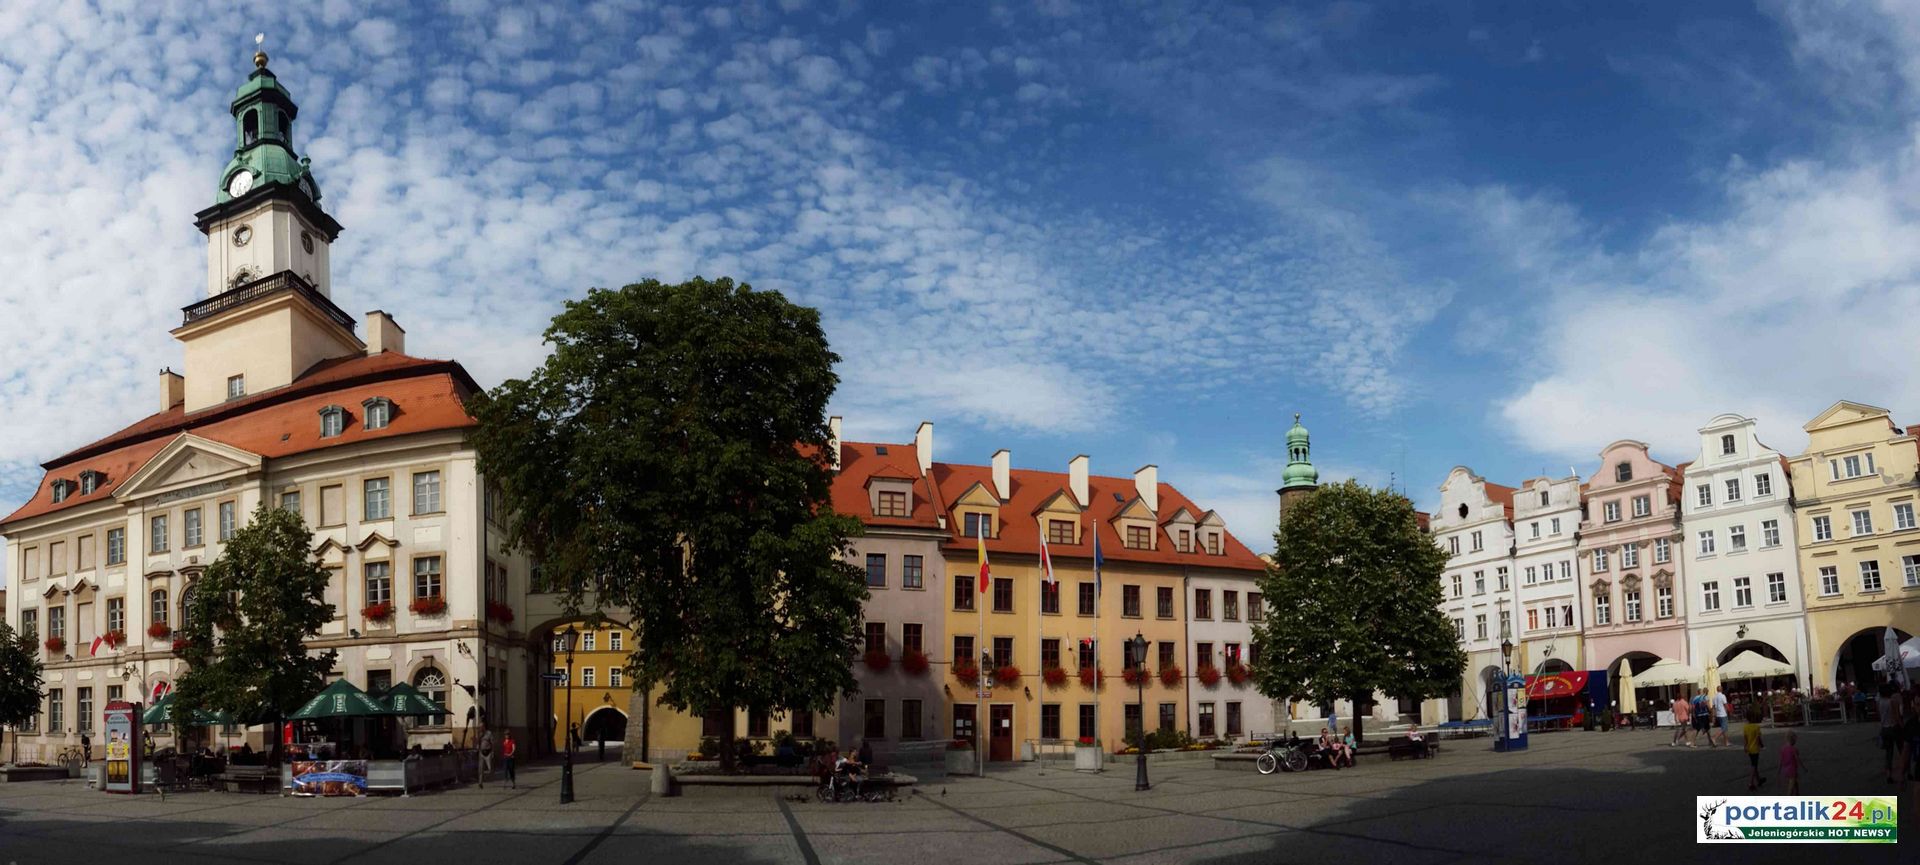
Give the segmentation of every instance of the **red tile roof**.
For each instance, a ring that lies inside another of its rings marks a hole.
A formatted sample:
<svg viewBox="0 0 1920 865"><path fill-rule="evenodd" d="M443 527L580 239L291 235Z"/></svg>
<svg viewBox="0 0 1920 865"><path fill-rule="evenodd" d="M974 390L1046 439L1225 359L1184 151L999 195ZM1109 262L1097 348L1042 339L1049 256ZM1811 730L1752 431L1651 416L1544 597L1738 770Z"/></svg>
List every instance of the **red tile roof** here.
<svg viewBox="0 0 1920 865"><path fill-rule="evenodd" d="M1504 509L1506 519L1511 522L1514 515L1514 506L1513 499L1515 488L1486 481L1484 485L1488 497L1491 501L1501 504Z"/></svg>
<svg viewBox="0 0 1920 865"><path fill-rule="evenodd" d="M420 432L462 428L472 425L463 400L479 388L457 363L384 352L378 355L334 359L317 364L289 385L188 414L180 406L152 415L107 437L43 464L48 471L29 501L0 521L0 526L103 499L181 433L190 433L273 459L329 447ZM58 504L52 501L51 484L56 477L77 481L81 471L90 469L103 473L104 481L89 495L74 493ZM379 430L366 430L357 422L364 399L384 396L394 404L389 426ZM320 439L319 409L335 404L347 408L350 420L340 436Z"/></svg>
<svg viewBox="0 0 1920 865"><path fill-rule="evenodd" d="M857 517L870 526L912 527L937 529L942 510L931 483L920 477L917 451L914 445L880 443L842 442L840 446L840 466L830 490L834 511ZM869 482L877 477L913 480L912 508L908 517L881 517L874 515L869 494Z"/></svg>

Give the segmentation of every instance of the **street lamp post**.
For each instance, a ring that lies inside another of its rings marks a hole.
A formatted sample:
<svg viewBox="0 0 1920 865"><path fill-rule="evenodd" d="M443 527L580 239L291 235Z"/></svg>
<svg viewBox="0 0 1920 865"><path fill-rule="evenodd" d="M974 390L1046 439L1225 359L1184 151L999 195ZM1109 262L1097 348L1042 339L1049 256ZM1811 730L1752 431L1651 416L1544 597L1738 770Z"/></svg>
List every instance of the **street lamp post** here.
<svg viewBox="0 0 1920 865"><path fill-rule="evenodd" d="M1137 700L1139 707L1140 726L1137 753L1136 791L1144 791L1150 788L1147 765L1146 730L1144 695L1145 671L1144 664L1148 642L1138 630L1135 637L1127 643L1136 668Z"/></svg>
<svg viewBox="0 0 1920 865"><path fill-rule="evenodd" d="M562 738L565 750L560 790L560 801L562 805L574 802L574 789L573 750L570 739L570 731L573 682L575 645L578 637L577 628L570 624L567 631L566 650L567 676L566 681L566 710L561 727Z"/></svg>

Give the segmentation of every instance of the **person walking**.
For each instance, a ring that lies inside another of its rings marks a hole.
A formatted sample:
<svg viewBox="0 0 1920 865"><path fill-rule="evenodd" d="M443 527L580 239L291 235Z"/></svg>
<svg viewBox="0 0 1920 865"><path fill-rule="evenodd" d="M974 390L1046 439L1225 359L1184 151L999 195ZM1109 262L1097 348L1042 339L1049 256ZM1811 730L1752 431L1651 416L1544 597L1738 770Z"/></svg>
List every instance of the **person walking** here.
<svg viewBox="0 0 1920 865"><path fill-rule="evenodd" d="M1761 715L1758 704L1748 706L1746 713L1746 722L1743 727L1743 735L1750 766L1749 783L1747 789L1751 791L1759 789L1767 780L1759 775L1758 768L1763 746L1761 730Z"/></svg>
<svg viewBox="0 0 1920 865"><path fill-rule="evenodd" d="M504 732L500 747L500 751L506 776L509 780L511 789L517 789L517 780L515 768L516 745L510 730Z"/></svg>
<svg viewBox="0 0 1920 865"><path fill-rule="evenodd" d="M494 740L490 729L483 732L479 742L480 784L483 788L486 780L490 775L493 769L493 760Z"/></svg>
<svg viewBox="0 0 1920 865"><path fill-rule="evenodd" d="M90 767L90 759L92 746L89 731L83 730L80 735L80 741L82 768L84 769Z"/></svg>
<svg viewBox="0 0 1920 865"><path fill-rule="evenodd" d="M1692 698L1690 708L1693 732L1691 741L1697 742L1700 738L1705 738L1711 747L1718 747L1713 744L1711 733L1711 705L1705 694L1697 693Z"/></svg>
<svg viewBox="0 0 1920 865"><path fill-rule="evenodd" d="M1887 783L1898 783L1895 773L1895 762L1900 750L1900 732L1902 728L1902 706L1896 686L1890 681L1881 684L1875 707L1879 715L1881 744L1884 754L1884 766Z"/></svg>
<svg viewBox="0 0 1920 865"><path fill-rule="evenodd" d="M1673 719L1673 736L1669 747L1678 747L1688 735L1690 727L1690 705L1684 697L1676 696L1673 701L1671 708ZM1693 747L1690 741L1687 746Z"/></svg>
<svg viewBox="0 0 1920 865"><path fill-rule="evenodd" d="M1799 785L1803 767L1803 761L1797 746L1797 733L1790 730L1786 734L1786 742L1779 751L1779 771L1786 784L1788 795L1799 795Z"/></svg>
<svg viewBox="0 0 1920 865"><path fill-rule="evenodd" d="M1722 683L1713 695L1711 702L1713 729L1709 736L1711 741L1713 731L1718 733L1720 746L1729 744L1728 715L1728 702L1725 692L1725 687Z"/></svg>

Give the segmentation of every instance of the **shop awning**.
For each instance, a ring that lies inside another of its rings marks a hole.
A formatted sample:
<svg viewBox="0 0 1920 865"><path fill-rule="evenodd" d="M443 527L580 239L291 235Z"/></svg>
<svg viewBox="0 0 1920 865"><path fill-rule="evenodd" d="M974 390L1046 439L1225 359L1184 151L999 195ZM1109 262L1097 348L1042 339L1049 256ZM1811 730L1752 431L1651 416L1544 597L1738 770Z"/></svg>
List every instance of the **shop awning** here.
<svg viewBox="0 0 1920 865"><path fill-rule="evenodd" d="M1720 668L1721 679L1736 680L1792 675L1794 671L1791 665L1771 659L1752 650L1745 650Z"/></svg>
<svg viewBox="0 0 1920 865"><path fill-rule="evenodd" d="M1527 677L1527 695L1530 700L1536 700L1573 697L1583 693L1587 687L1588 673L1584 671L1567 671Z"/></svg>
<svg viewBox="0 0 1920 865"><path fill-rule="evenodd" d="M1685 686L1699 686L1703 679L1703 673L1699 670L1675 660L1663 659L1634 677L1636 687Z"/></svg>

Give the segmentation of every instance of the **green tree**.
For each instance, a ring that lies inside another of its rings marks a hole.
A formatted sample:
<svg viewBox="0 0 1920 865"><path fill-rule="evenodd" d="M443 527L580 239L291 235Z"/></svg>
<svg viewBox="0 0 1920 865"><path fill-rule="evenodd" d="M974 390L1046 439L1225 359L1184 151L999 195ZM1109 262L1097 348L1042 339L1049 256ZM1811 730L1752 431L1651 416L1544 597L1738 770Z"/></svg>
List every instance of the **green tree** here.
<svg viewBox="0 0 1920 865"><path fill-rule="evenodd" d="M4 622L0 622L0 723L14 730L10 762L17 762L18 730L39 714L42 700L42 667L39 648L36 644L37 635L32 632L17 633Z"/></svg>
<svg viewBox="0 0 1920 865"><path fill-rule="evenodd" d="M544 334L553 352L541 367L470 401L481 472L499 489L508 520L507 542L539 561L543 580L575 612L585 606L630 611L636 636L628 662L632 686L644 695L660 685L660 703L691 713L824 711L857 686L849 665L861 643L862 574L849 560L859 521L831 510L825 407L838 381L817 311L741 283L697 279L673 286L651 280L616 290L596 289L565 307ZM734 759L730 722L720 752L729 767Z"/></svg>
<svg viewBox="0 0 1920 865"><path fill-rule="evenodd" d="M1259 691L1271 698L1303 699L1323 705L1344 697L1363 707L1377 690L1400 698L1423 699L1450 693L1458 684L1467 659L1441 609L1441 577L1448 557L1418 525L1410 500L1394 492L1371 489L1350 481L1320 488L1289 505L1277 530L1275 559L1260 582L1271 612L1264 623L1253 626L1261 659L1254 672ZM1364 734L1359 710L1352 725L1356 740Z"/></svg>
<svg viewBox="0 0 1920 865"><path fill-rule="evenodd" d="M325 686L324 674L332 668L335 652L313 653L305 645L333 615L333 607L323 599L329 576L313 549L312 535L299 514L262 504L226 544L219 558L192 584L183 622L175 633L188 668L176 681L173 693L173 718L189 718L197 711L227 711L245 723L275 723L274 748L282 741L277 725Z"/></svg>

